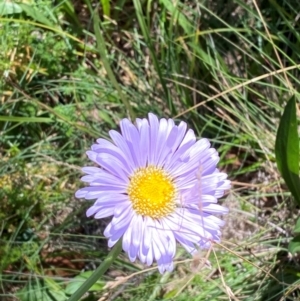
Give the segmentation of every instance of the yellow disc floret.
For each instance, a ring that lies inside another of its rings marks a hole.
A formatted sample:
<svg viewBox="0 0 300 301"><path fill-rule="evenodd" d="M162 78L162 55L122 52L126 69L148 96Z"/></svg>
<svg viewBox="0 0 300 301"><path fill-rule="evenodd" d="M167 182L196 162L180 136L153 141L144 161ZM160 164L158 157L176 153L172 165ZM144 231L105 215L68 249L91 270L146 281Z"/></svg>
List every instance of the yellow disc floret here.
<svg viewBox="0 0 300 301"><path fill-rule="evenodd" d="M170 176L161 168L153 166L140 168L134 172L130 179L130 182L127 190L129 198L133 204L133 208L136 212L136 213L144 216L148 216L152 218L161 218L166 216L175 210L175 202L176 188Z"/></svg>

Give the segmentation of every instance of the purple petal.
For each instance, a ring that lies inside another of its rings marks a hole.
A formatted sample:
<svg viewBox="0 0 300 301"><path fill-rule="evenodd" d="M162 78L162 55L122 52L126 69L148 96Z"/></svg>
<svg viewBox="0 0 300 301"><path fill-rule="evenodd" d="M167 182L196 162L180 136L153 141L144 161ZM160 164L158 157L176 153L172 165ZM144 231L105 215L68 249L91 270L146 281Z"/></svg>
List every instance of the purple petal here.
<svg viewBox="0 0 300 301"><path fill-rule="evenodd" d="M136 166L140 166L141 162L141 157L142 155L140 151L140 144L139 146L140 140L140 136L139 132L135 126L127 119L123 119L120 123L122 134L125 140L126 141L131 154L134 161L134 165Z"/></svg>
<svg viewBox="0 0 300 301"><path fill-rule="evenodd" d="M140 129L139 127L140 135L140 146L141 156L140 160L141 164L141 167L145 167L148 162L149 157L150 145L150 129L148 121L145 119L144 118L141 122Z"/></svg>
<svg viewBox="0 0 300 301"><path fill-rule="evenodd" d="M149 112L148 118L149 116L150 134L150 149L149 153L148 164L154 165L156 162L155 163L156 153L157 137L158 135L159 123L158 119L154 114L150 113Z"/></svg>

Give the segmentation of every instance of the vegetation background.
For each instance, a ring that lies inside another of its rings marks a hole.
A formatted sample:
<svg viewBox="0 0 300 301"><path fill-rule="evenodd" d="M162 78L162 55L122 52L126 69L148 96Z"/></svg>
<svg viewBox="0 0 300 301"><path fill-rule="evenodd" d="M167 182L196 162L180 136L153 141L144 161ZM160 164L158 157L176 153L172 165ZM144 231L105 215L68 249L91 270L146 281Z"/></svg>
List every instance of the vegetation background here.
<svg viewBox="0 0 300 301"><path fill-rule="evenodd" d="M136 0L93 1L85 0L30 0L16 1L0 0L0 250L0 300L44 301L64 301L76 290L108 253L107 245L102 233L107 221L87 219L85 213L88 203L74 198L74 192L82 185L80 167L89 164L84 153L98 137L107 137L108 129L117 128L120 119L131 116L145 117L149 111L162 116L186 121L199 137L208 137L220 153L220 168L229 174L233 187L222 203L230 209L221 245L215 245L212 250L200 252L198 258L192 258L179 248L176 258L177 264L174 272L160 275L155 267L145 268L138 262L132 264L123 253L104 277L95 284L83 300L248 300L274 301L300 300L300 274L299 257L289 254L287 247L298 212L276 168L274 149L276 133L283 108L291 95L299 96L300 18L300 2L296 0L220 0L216 1ZM212 268L204 268L202 259L208 257Z"/></svg>

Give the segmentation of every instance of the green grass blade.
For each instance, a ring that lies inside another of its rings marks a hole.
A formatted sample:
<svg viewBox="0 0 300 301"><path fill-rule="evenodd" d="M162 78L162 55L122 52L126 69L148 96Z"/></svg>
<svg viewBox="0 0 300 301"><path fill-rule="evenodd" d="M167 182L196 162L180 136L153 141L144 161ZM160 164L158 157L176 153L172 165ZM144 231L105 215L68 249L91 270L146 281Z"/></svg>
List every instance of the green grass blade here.
<svg viewBox="0 0 300 301"><path fill-rule="evenodd" d="M184 30L184 31L187 35L191 33L192 31L192 29L190 23L186 17L180 11L177 6L178 5L173 2L175 1L165 0L161 0L162 5L171 13L171 15L175 17L175 19L177 19L179 24Z"/></svg>
<svg viewBox="0 0 300 301"><path fill-rule="evenodd" d="M117 91L121 100L128 111L129 114L133 121L135 119L135 115L129 102L127 98L123 92L122 91L116 79L106 55L106 49L105 42L100 30L101 22L99 17L96 11L95 10L94 17L94 28L97 44L97 48L101 57L102 62L104 66L108 76L111 82ZM90 9L92 9L91 6Z"/></svg>
<svg viewBox="0 0 300 301"><path fill-rule="evenodd" d="M62 11L64 11L71 19L73 23L73 25L76 25L80 30L82 26L82 25L79 20L73 4L72 1L64 1L60 4L61 6Z"/></svg>
<svg viewBox="0 0 300 301"><path fill-rule="evenodd" d="M278 168L288 187L295 199L298 204L300 204L300 191L299 168L299 139L297 129L296 104L294 95L288 102L286 106L283 114L281 118L276 138L275 149L276 159Z"/></svg>
<svg viewBox="0 0 300 301"><path fill-rule="evenodd" d="M110 1L108 0L101 0L101 2L103 10L103 14L109 17L110 17Z"/></svg>
<svg viewBox="0 0 300 301"><path fill-rule="evenodd" d="M36 122L47 123L55 121L51 119L52 118L38 117L28 117L10 116L0 116L0 121L13 122Z"/></svg>
<svg viewBox="0 0 300 301"><path fill-rule="evenodd" d="M115 260L121 252L122 250L122 239L120 239L115 245L112 249L109 254L101 264L93 273L82 285L69 299L68 301L75 301L80 300L81 297L95 284L106 271Z"/></svg>
<svg viewBox="0 0 300 301"><path fill-rule="evenodd" d="M150 31L146 24L142 9L141 4L139 0L134 0L133 2L135 7L137 18L142 32L145 39L146 44L149 48L150 55L154 66L159 78L162 85L163 90L168 103L168 106L172 114L176 114L176 109L169 94L169 92L167 86L157 59L157 55L156 54L152 43L151 40L149 31Z"/></svg>

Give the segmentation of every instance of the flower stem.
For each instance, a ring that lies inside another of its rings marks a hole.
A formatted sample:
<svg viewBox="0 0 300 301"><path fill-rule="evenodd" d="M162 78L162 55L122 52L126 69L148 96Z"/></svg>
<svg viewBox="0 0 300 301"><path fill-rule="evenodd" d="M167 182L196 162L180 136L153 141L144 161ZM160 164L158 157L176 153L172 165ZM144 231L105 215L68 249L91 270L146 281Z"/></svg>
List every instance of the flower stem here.
<svg viewBox="0 0 300 301"><path fill-rule="evenodd" d="M69 301L78 301L99 279L107 270L120 253L122 249L122 239L120 239L115 245L105 259L89 278L82 284L79 288L68 300Z"/></svg>

